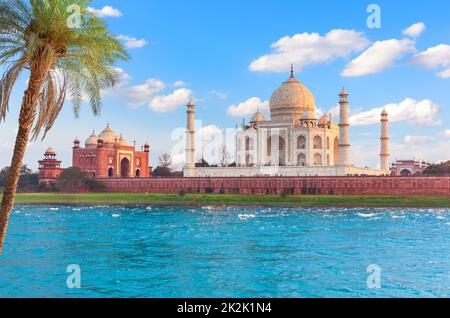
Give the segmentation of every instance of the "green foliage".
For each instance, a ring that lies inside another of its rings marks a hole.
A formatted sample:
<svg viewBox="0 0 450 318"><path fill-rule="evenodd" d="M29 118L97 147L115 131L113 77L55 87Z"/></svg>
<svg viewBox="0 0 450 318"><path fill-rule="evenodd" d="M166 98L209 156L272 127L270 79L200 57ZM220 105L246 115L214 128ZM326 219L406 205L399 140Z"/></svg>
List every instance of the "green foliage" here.
<svg viewBox="0 0 450 318"><path fill-rule="evenodd" d="M104 182L97 180L93 178L88 178L85 180L85 184L89 191L94 192L104 192L106 188L106 184Z"/></svg>
<svg viewBox="0 0 450 318"><path fill-rule="evenodd" d="M161 166L159 166L153 170L152 175L155 177L170 177L172 176L172 172L170 168Z"/></svg>
<svg viewBox="0 0 450 318"><path fill-rule="evenodd" d="M128 56L122 44L108 32L106 23L89 12L87 8L91 1L80 0L0 0L0 66L5 68L4 74L0 81L0 120L4 120L7 113L11 91L21 73L26 70L44 79L39 89L42 94L37 106L33 132L34 139L43 131L43 138L53 125L65 101L66 94L70 94L76 116L78 116L83 96L87 96L94 115L101 111L101 90L116 84L118 75L113 66L117 60L127 60Z"/></svg>
<svg viewBox="0 0 450 318"><path fill-rule="evenodd" d="M104 183L91 177L87 174L77 167L72 167L64 170L58 178L55 186L57 191L61 192L70 193L74 193L82 191L98 192L102 192L106 187Z"/></svg>
<svg viewBox="0 0 450 318"><path fill-rule="evenodd" d="M430 166L426 169L425 170L423 174L426 175L450 175L450 161L447 161L447 162L439 164L434 164Z"/></svg>
<svg viewBox="0 0 450 318"><path fill-rule="evenodd" d="M20 176L19 180L18 189L19 192L33 192L38 190L39 179L39 175L27 167L27 165L23 165L20 172ZM5 187L10 168L11 167L6 167L0 170L0 189Z"/></svg>
<svg viewBox="0 0 450 318"><path fill-rule="evenodd" d="M77 192L81 190L85 185L85 181L87 178L87 174L77 167L72 167L64 170L58 178L56 182L56 187L58 191L63 192Z"/></svg>

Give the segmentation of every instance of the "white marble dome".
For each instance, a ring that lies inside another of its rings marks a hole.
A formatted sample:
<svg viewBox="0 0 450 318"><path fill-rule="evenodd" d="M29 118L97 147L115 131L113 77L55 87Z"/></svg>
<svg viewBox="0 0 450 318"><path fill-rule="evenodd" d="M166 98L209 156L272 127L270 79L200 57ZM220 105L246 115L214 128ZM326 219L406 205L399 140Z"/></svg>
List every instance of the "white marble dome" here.
<svg viewBox="0 0 450 318"><path fill-rule="evenodd" d="M97 146L99 137L94 132L86 139L85 143L85 147L88 148L96 147Z"/></svg>
<svg viewBox="0 0 450 318"><path fill-rule="evenodd" d="M114 132L112 128L108 124L107 126L102 132L99 136L100 139L102 139L104 143L113 144L115 143L118 138L117 134Z"/></svg>
<svg viewBox="0 0 450 318"><path fill-rule="evenodd" d="M119 145L124 146L128 146L128 142L124 139L122 135L121 135L119 139Z"/></svg>
<svg viewBox="0 0 450 318"><path fill-rule="evenodd" d="M282 123L298 122L302 114L306 111L315 112L315 100L314 96L308 88L295 78L292 71L291 77L280 86L273 94L270 101L270 112L272 121Z"/></svg>

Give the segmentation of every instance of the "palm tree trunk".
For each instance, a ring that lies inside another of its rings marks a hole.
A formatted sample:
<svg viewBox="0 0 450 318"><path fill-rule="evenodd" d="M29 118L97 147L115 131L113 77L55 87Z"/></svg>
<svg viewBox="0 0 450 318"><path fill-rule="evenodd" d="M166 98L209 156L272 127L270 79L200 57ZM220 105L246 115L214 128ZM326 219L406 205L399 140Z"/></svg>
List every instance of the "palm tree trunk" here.
<svg viewBox="0 0 450 318"><path fill-rule="evenodd" d="M41 68L38 70L32 70L27 90L25 91L21 107L19 118L19 126L13 155L5 189L4 190L1 204L0 221L0 256L2 253L8 224L16 194L17 187L23 162L25 152L28 142L30 133L36 113L36 109L40 94L41 86L43 82L45 75L48 70L44 70Z"/></svg>

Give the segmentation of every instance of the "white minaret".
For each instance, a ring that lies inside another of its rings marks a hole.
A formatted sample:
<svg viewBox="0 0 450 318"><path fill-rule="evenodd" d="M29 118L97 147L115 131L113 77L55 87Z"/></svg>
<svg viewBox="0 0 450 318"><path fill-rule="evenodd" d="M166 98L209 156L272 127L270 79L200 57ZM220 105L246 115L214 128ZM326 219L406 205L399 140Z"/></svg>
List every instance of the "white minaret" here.
<svg viewBox="0 0 450 318"><path fill-rule="evenodd" d="M390 157L389 140L388 117L388 113L384 109L381 115L381 143L380 160L380 164L381 170L386 171L388 172L390 169L389 165Z"/></svg>
<svg viewBox="0 0 450 318"><path fill-rule="evenodd" d="M349 121L348 99L349 93L344 89L339 93L340 115L340 120L339 129L340 133L339 156L339 166L350 166L350 153L349 130L350 126Z"/></svg>
<svg viewBox="0 0 450 318"><path fill-rule="evenodd" d="M187 120L186 143L186 149L185 153L186 157L186 163L184 169L184 177L195 177L195 152L196 154L195 145L195 105L191 98L187 105Z"/></svg>

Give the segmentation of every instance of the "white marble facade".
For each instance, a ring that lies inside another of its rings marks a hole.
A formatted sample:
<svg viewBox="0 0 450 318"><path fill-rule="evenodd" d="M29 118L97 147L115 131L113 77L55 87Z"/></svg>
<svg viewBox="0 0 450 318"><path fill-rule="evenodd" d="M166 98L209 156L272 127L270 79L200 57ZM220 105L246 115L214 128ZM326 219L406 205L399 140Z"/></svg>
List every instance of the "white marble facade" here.
<svg viewBox="0 0 450 318"><path fill-rule="evenodd" d="M389 174L388 170L353 167L350 163L350 147L348 105L348 92L344 89L339 93L340 116L339 124L332 122L331 115L324 115L317 119L316 115L315 98L308 88L294 77L293 67L291 70L291 75L273 94L270 101L270 120L267 120L261 112L256 112L248 123L242 123L242 129L237 131L235 152L236 162L236 167L219 168L205 168L193 167L191 162L185 166L185 177L224 177L255 176L335 176L358 175L382 175ZM383 163L389 160L387 126L387 114L383 111L382 118L382 130L381 159ZM187 162L192 161L192 140L195 135L191 132L192 128L188 124L188 145L186 153ZM193 113L188 111L188 123L193 122Z"/></svg>

